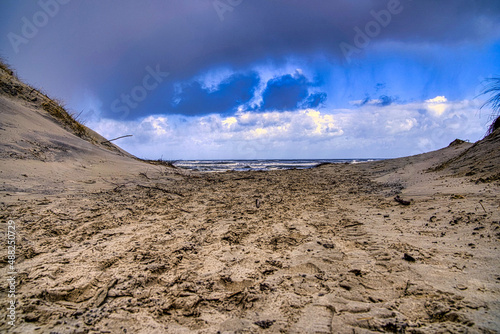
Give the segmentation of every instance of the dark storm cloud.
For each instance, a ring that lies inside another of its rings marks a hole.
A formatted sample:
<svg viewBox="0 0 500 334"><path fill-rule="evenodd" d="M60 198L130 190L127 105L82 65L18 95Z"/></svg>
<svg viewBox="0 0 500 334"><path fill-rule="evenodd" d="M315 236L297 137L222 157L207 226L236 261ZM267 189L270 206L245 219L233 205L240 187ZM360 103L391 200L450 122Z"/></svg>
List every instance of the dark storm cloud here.
<svg viewBox="0 0 500 334"><path fill-rule="evenodd" d="M323 92L319 92L321 93L315 93L311 94L301 103L300 107L303 108L317 108L324 105L325 102L327 98L327 94Z"/></svg>
<svg viewBox="0 0 500 334"><path fill-rule="evenodd" d="M380 106L387 106L392 104L396 99L396 98L385 95L383 95L379 97L379 101L381 101L377 104Z"/></svg>
<svg viewBox="0 0 500 334"><path fill-rule="evenodd" d="M213 92L206 89L197 80L189 84L183 85L181 93L174 96L175 105L171 109L173 113L188 115L218 113L234 112L238 106L247 102L253 97L254 91L259 82L259 77L256 72L246 75L240 74L234 75L223 81Z"/></svg>
<svg viewBox="0 0 500 334"><path fill-rule="evenodd" d="M346 59L340 46L343 42L362 51L361 47L379 41L423 43L439 43L453 46L469 42L479 43L494 38L499 31L500 1L496 0L383 0L337 0L333 1L317 0L241 0L238 6L231 6L227 0L219 0L232 8L222 13L217 11L212 0L156 0L145 2L116 0L104 1L91 0L87 1L73 1L61 6L56 14L25 44L18 45L19 52L14 54L11 40L4 34L0 47L5 56L35 67L40 78L57 78L58 82L45 83L64 95L70 96L80 93L82 89L91 90L101 101L105 113L112 109L112 103L142 83L148 66L170 73L155 90L147 91L147 98L127 113L128 118L139 117L152 112L151 108L166 107L161 111L190 114L205 113L219 107L226 111L239 99L246 100L251 89L248 83L240 83L236 88L222 87L220 100L212 98L195 84L187 88L176 110L167 99L174 97L173 87L176 83L187 82L205 70L220 67L247 70L257 63L272 59L277 62L291 56L308 59L320 53L328 56L334 62L344 63ZM301 102L309 96L304 87L284 82L278 91L277 82L268 87L265 106L281 109ZM35 2L30 6L0 5L5 7L1 29L22 36L23 16L30 22L34 13L44 10ZM366 39L358 36L360 30L364 35L372 22L379 26L376 36ZM311 96L310 106L321 103L321 96ZM230 103L224 91L234 93L237 98ZM116 117L123 117L124 113L115 113ZM238 87L247 91L235 92ZM194 102L198 97L203 103ZM215 106L202 105L208 102Z"/></svg>
<svg viewBox="0 0 500 334"><path fill-rule="evenodd" d="M308 87L309 85L306 78L302 75L285 75L280 77L272 79L268 82L266 88L262 94L263 102L260 108L262 110L293 110L298 108L299 103L305 99L308 95Z"/></svg>
<svg viewBox="0 0 500 334"><path fill-rule="evenodd" d="M367 95L364 99L359 101L353 104L359 107L367 105L373 105L381 107L389 106L397 101L398 101L398 97L383 95L379 96L379 97L374 99Z"/></svg>
<svg viewBox="0 0 500 334"><path fill-rule="evenodd" d="M315 84L307 80L305 76L297 72L291 76L291 74L285 75L269 80L266 85L265 89L262 94L262 103L257 109L260 111L274 111L295 110L301 108L314 108L321 105L325 102L327 94L323 92L317 93L309 93L309 88L315 86Z"/></svg>
<svg viewBox="0 0 500 334"><path fill-rule="evenodd" d="M205 87L198 79L175 84L166 80L149 91L145 88L146 93L144 99L140 99L137 92L144 86L140 85L130 89L125 89L129 94L122 94L111 84L105 96L119 97L110 103L111 108L104 108L103 116L112 118L133 119L155 114L205 115L213 113L228 113L236 111L237 107L248 102L254 96L254 92L258 85L260 79L257 73L251 72L244 74L234 74L225 79L214 88ZM154 83L153 78L146 80L142 79L137 82ZM145 72L153 72L150 66Z"/></svg>

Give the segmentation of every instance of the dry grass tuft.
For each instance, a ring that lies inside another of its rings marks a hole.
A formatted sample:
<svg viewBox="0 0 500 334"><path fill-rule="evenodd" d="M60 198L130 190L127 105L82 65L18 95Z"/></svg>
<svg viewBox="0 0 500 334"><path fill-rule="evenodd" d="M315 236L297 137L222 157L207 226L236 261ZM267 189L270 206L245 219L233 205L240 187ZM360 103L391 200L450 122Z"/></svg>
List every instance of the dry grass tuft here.
<svg viewBox="0 0 500 334"><path fill-rule="evenodd" d="M80 137L85 137L87 134L87 128L81 123L74 119L74 117L65 110L64 107L52 100L49 100L42 103L42 108L52 116L64 126L69 128L76 135Z"/></svg>
<svg viewBox="0 0 500 334"><path fill-rule="evenodd" d="M178 168L174 165L175 161L170 161L164 160L160 158L160 159L155 160L143 159L139 159L147 163L154 165L163 166L171 168Z"/></svg>
<svg viewBox="0 0 500 334"><path fill-rule="evenodd" d="M9 67L11 66L7 65L0 57L0 69L6 72L8 75L13 76L14 76L14 71Z"/></svg>
<svg viewBox="0 0 500 334"><path fill-rule="evenodd" d="M56 121L76 135L82 138L90 139L89 131L83 124L64 108L63 104L51 98L41 90L28 85L22 82L16 77L14 72L8 64L0 58L0 92L26 101L32 103L37 107L40 107L48 113Z"/></svg>
<svg viewBox="0 0 500 334"><path fill-rule="evenodd" d="M485 102L481 108L486 106L490 106L493 111L491 118L491 123L488 129L487 135L491 134L496 130L500 128L500 77L488 78L487 81L490 83L485 88L481 94L482 95L490 95L489 99Z"/></svg>

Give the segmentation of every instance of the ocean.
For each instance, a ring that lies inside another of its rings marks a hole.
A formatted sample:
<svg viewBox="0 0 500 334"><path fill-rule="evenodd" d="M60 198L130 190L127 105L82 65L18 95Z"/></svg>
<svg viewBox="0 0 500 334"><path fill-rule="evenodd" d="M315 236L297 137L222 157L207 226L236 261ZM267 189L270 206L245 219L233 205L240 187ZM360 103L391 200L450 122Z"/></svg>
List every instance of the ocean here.
<svg viewBox="0 0 500 334"><path fill-rule="evenodd" d="M208 172L242 171L262 171L275 170L298 169L306 169L315 167L323 163L358 163L378 160L376 159L312 159L292 160L270 159L263 159L261 160L180 160L173 163L176 167L199 171Z"/></svg>

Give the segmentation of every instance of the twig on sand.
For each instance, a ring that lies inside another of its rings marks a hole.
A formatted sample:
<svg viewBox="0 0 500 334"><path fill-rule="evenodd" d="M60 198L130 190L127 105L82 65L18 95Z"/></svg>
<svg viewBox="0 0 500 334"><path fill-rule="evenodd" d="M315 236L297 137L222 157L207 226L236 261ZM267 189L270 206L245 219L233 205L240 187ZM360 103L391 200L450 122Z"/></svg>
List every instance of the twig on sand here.
<svg viewBox="0 0 500 334"><path fill-rule="evenodd" d="M354 222L354 223L347 225L341 227L346 228L355 227L358 226L363 225L363 223L359 222Z"/></svg>
<svg viewBox="0 0 500 334"><path fill-rule="evenodd" d="M101 177L101 179L102 181L113 185L118 188L123 187L124 187L129 184L134 182L131 181L127 182L119 184L120 183L116 183L105 179Z"/></svg>
<svg viewBox="0 0 500 334"><path fill-rule="evenodd" d="M148 172L140 172L139 175L142 176L143 176L148 179L152 179L149 177L148 177L146 173Z"/></svg>
<svg viewBox="0 0 500 334"><path fill-rule="evenodd" d="M393 199L397 202L403 205L407 206L411 204L411 202L409 201L404 200L399 197L399 195L398 195Z"/></svg>
<svg viewBox="0 0 500 334"><path fill-rule="evenodd" d="M485 209L482 203L482 200L480 200L479 203L486 214L487 213L488 213Z"/></svg>
<svg viewBox="0 0 500 334"><path fill-rule="evenodd" d="M251 180L255 179L255 177L251 177L252 176L248 177L244 177L236 178L232 179L235 181L242 180Z"/></svg>
<svg viewBox="0 0 500 334"><path fill-rule="evenodd" d="M138 184L137 186L141 188L157 190L167 193L176 195L182 197L186 197L182 194L174 191L172 191L155 186L146 186Z"/></svg>
<svg viewBox="0 0 500 334"><path fill-rule="evenodd" d="M181 208L181 207L174 205L172 205L173 207L183 212L188 213L192 213L192 212Z"/></svg>

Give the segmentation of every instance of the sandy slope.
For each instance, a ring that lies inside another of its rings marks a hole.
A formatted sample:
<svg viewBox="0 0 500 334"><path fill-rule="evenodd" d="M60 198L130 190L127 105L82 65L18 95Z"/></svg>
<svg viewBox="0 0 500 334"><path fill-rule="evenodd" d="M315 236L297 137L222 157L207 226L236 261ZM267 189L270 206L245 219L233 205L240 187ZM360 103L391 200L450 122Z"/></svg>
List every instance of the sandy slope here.
<svg viewBox="0 0 500 334"><path fill-rule="evenodd" d="M0 96L1 230L5 234L7 219L17 222L17 318L15 327L7 325L7 271L6 244L2 245L0 308L0 330L16 333L277 333L360 333L383 332L432 333L500 333L500 229L498 167L498 134L476 145L462 143L420 156L355 165L327 165L311 170L198 174L144 164L116 150L109 150L77 137L50 120L28 102ZM395 194L412 203L403 206L394 200Z"/></svg>
<svg viewBox="0 0 500 334"><path fill-rule="evenodd" d="M30 198L31 194L42 194L49 195L64 192L72 193L79 190L100 189L111 181L113 177L124 179L130 174L136 174L143 170L156 168L133 159L131 155L114 146L107 146L99 144L107 139L95 134L95 141L97 145L85 140L64 129L42 110L24 102L0 95L0 173L4 189L13 197L5 201Z"/></svg>

